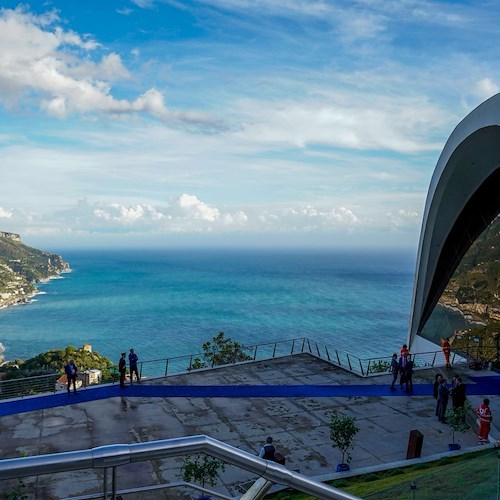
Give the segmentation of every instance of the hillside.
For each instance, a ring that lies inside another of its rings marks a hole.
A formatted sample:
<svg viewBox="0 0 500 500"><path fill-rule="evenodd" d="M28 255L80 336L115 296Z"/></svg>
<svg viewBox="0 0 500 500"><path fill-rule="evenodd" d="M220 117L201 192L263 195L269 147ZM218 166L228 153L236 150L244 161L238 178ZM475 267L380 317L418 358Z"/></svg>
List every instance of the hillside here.
<svg viewBox="0 0 500 500"><path fill-rule="evenodd" d="M500 217L497 217L472 245L454 274L441 298L440 303L460 309L464 315L470 315L472 319L481 321L487 324L500 321L500 295L499 286L500 264Z"/></svg>
<svg viewBox="0 0 500 500"><path fill-rule="evenodd" d="M69 265L59 255L53 254L24 245L19 235L12 233L0 232L0 308L27 301L29 296L33 295L36 291L36 283L44 281L57 276L62 272L69 270Z"/></svg>

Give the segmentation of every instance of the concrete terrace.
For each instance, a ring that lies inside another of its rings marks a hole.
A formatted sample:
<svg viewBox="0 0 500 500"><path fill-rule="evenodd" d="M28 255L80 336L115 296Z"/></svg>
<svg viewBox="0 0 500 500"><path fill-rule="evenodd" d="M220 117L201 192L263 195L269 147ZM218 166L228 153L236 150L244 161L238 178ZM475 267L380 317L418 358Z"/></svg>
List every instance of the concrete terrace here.
<svg viewBox="0 0 500 500"><path fill-rule="evenodd" d="M42 409L30 410L28 405L11 413L13 402L0 402L1 458L17 458L24 452L29 455L55 453L121 443L134 443L204 434L254 454L268 435L273 436L277 449L287 457L286 466L309 476L325 478L333 474L340 457L338 450L333 448L329 436L329 412L338 409L355 416L360 430L355 440L351 465L352 470L405 460L410 430L417 429L424 435L422 457L446 452L451 439L450 427L437 421L431 384L438 369L419 370L414 376L415 392L410 397L398 388L394 393L389 390L390 375L361 378L307 353L288 357L224 367L149 381L123 389L112 385L105 399L93 400L92 389L81 390L79 396L60 394L49 396L53 401ZM26 479L30 498L49 499L69 498L98 491L103 479L102 470L86 470ZM125 465L117 469L119 489L179 481L182 458L169 459ZM495 397L500 391L500 380L493 371L473 372L463 366L442 372L449 381L454 373L460 374L467 385L470 402L474 408L487 396L491 398L493 416L500 415L500 405ZM238 486L257 477L230 465L223 474L216 490L233 497L242 493ZM186 498L178 489L133 495L125 498ZM457 436L463 448L477 447L476 428ZM219 386L228 386L228 398ZM233 388L242 386L244 391L237 394ZM495 426L491 435L498 439L498 432ZM0 483L0 491L5 491L8 485ZM217 388L215 397L209 388Z"/></svg>

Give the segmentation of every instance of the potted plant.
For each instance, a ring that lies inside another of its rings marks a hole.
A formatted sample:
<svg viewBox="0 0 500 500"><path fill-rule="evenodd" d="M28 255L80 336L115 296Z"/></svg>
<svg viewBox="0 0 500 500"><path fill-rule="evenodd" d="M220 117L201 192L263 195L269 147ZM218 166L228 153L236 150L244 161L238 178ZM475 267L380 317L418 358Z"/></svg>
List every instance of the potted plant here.
<svg viewBox="0 0 500 500"><path fill-rule="evenodd" d="M470 404L467 403L463 406L449 408L446 415L446 420L450 427L452 431L452 443L448 444L449 451L459 450L462 446L458 443L455 443L455 432L463 432L467 431L470 427L465 421L465 417L468 412L471 408Z"/></svg>
<svg viewBox="0 0 500 500"><path fill-rule="evenodd" d="M336 411L331 414L330 426L330 436L333 448L339 448L342 455L342 459L341 463L337 465L337 472L349 471L350 467L349 464L352 458L348 450L353 447L353 440L359 429L356 424L356 418L345 415L337 411Z"/></svg>
<svg viewBox="0 0 500 500"><path fill-rule="evenodd" d="M184 481L189 482L193 480L201 484L203 491L206 483L215 487L219 471L224 472L225 468L225 463L213 457L205 455L198 455L195 457L186 457L181 467L182 476ZM203 493L197 500L204 500L212 498Z"/></svg>

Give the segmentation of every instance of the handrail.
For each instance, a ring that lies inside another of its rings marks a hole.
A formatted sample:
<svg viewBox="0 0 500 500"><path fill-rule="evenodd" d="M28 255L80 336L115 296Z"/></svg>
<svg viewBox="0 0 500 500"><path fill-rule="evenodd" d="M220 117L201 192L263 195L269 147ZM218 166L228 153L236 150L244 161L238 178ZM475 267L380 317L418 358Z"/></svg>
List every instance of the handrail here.
<svg viewBox="0 0 500 500"><path fill-rule="evenodd" d="M291 470L277 463L268 461L232 446L205 435L195 436L131 444L118 444L98 447L93 449L0 460L0 480L19 478L44 474L51 474L84 469L118 467L131 463L199 453L204 453L258 475L276 484L284 485L321 499L340 499L355 500L359 498Z"/></svg>
<svg viewBox="0 0 500 500"><path fill-rule="evenodd" d="M252 353L246 361L233 360L227 364L215 366L225 366L277 358L306 352L314 356L325 360L334 365L363 377L387 373L390 365L391 357L387 356L368 358L362 358L323 343L314 341L304 337L293 339L241 347L242 351ZM0 380L0 399L30 396L37 394L56 392L55 379L63 374L57 373L52 374L5 380ZM139 371L142 377L152 379L187 373L201 368L193 368L193 359L206 357L205 353L194 354L148 360L139 363ZM445 365L444 356L441 349L414 354L415 368L421 368ZM452 364L469 361L470 354L459 350L453 350ZM118 376L113 378L112 383L118 383ZM203 369L209 369L214 367L205 365Z"/></svg>

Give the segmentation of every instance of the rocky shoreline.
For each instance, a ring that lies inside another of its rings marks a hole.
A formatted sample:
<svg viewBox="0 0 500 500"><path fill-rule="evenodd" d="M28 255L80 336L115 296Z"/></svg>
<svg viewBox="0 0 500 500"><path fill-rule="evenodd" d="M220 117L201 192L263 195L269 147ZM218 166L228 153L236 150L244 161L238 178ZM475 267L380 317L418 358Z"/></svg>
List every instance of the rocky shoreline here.
<svg viewBox="0 0 500 500"><path fill-rule="evenodd" d="M0 309L15 305L29 303L31 298L39 292L35 284L59 278L62 273L71 271L69 264L63 260L61 256L27 246L22 243L19 234L0 232Z"/></svg>

